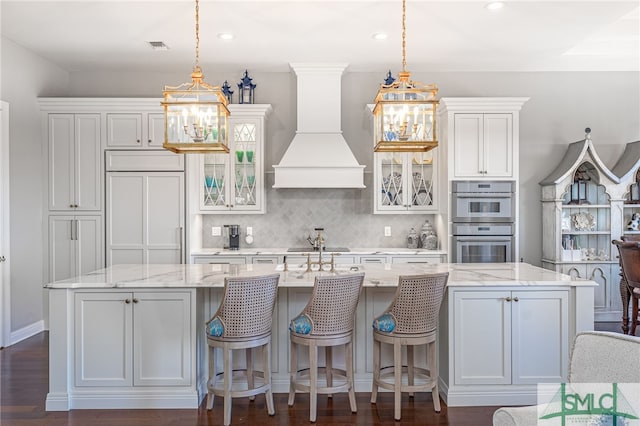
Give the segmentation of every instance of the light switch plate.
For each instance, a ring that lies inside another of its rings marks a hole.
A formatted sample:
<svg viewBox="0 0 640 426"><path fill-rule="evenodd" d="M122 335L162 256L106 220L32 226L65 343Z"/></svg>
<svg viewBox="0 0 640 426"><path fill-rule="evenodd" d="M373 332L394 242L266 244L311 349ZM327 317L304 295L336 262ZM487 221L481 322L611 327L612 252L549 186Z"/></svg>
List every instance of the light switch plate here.
<svg viewBox="0 0 640 426"><path fill-rule="evenodd" d="M391 226L385 226L384 229L384 236L386 237L390 237L391 235Z"/></svg>
<svg viewBox="0 0 640 426"><path fill-rule="evenodd" d="M246 229L246 235L252 235L253 233L253 228L251 226L247 226Z"/></svg>
<svg viewBox="0 0 640 426"><path fill-rule="evenodd" d="M221 236L221 227L214 226L210 229L212 229L212 236Z"/></svg>

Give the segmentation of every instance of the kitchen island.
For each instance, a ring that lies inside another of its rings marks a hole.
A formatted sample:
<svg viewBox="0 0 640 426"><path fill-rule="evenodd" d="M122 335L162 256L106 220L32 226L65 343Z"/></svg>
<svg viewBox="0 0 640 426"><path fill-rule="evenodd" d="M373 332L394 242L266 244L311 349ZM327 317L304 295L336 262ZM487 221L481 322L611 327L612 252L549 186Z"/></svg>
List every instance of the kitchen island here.
<svg viewBox="0 0 640 426"><path fill-rule="evenodd" d="M119 265L46 285L50 290L50 389L46 403L46 410L66 410L78 408L197 408L206 391L207 366L204 324L214 313L221 300L225 277L262 275L278 271L281 275L277 305L274 314L272 354L273 387L275 392L288 392L288 322L304 308L310 296L315 276L365 271L364 288L356 314L355 349L355 391L367 392L371 390L372 363L371 322L392 300L399 275L439 272L449 272L450 276L440 315L439 338L440 395L449 406L529 404L536 402L536 382L560 382L566 379L570 345L576 333L593 329L593 281L573 281L569 276L522 263L498 264L443 264L389 264L339 265L335 272L323 271L305 272L304 268L253 264ZM426 359L422 352L416 352L416 360Z"/></svg>

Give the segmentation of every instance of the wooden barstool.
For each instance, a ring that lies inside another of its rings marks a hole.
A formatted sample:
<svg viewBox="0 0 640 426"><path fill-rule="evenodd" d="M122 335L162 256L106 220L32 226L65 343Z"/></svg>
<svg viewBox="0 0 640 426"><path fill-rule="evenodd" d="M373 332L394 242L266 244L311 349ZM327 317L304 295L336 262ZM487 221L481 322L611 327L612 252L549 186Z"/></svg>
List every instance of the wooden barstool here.
<svg viewBox="0 0 640 426"><path fill-rule="evenodd" d="M630 330L629 334L635 335L637 325L640 324L639 312L640 296L640 242L635 241L631 242L626 242L613 239L612 243L617 246L619 252L620 264L622 272L621 289L622 290L623 281L626 283L632 304L630 323Z"/></svg>
<svg viewBox="0 0 640 426"><path fill-rule="evenodd" d="M364 273L349 275L316 277L311 298L301 313L291 321L290 328L291 360L290 371L290 387L288 405L293 407L296 391L308 392L310 396L310 421L315 423L317 412L317 394L332 394L347 391L349 395L350 408L353 413L357 412L354 386L353 353L352 345L355 314L364 277ZM345 370L333 368L332 347L345 344ZM310 369L298 369L297 360L297 346L306 346L309 350ZM326 364L324 368L318 366L318 347L325 347ZM318 371L324 371L326 379L326 386L318 386ZM345 379L339 384L334 384L334 378ZM309 384L301 383L308 378Z"/></svg>
<svg viewBox="0 0 640 426"><path fill-rule="evenodd" d="M408 392L411 397L414 392L431 390L435 412L441 411L438 389L438 373L436 340L438 315L449 273L434 274L407 276L400 276L394 299L384 313L376 318L373 323L373 379L371 403L376 403L378 387L394 391L394 418L399 421L401 417L401 392ZM414 367L414 347L418 345L427 345L427 368ZM381 343L393 345L393 366L381 367ZM406 346L407 366L402 366L402 346ZM403 384L403 373L407 374L407 385ZM416 377L425 381L420 384L415 384Z"/></svg>
<svg viewBox="0 0 640 426"><path fill-rule="evenodd" d="M239 397L249 397L253 400L256 394L265 393L268 415L274 415L275 411L271 387L271 336L273 311L276 302L279 274L262 276L230 278L225 278L225 289L223 299L216 313L206 324L206 333L209 350L209 379L207 383L207 410L212 409L215 395L224 397L224 425L230 425L232 398ZM232 369L232 350L245 350L246 369L242 375L246 380L246 388L234 390L234 373L243 373ZM252 349L256 347L262 347L263 372L253 370ZM216 374L215 349L221 349L223 353L223 372ZM219 375L223 377L222 387L218 386ZM256 377L260 383L256 386Z"/></svg>

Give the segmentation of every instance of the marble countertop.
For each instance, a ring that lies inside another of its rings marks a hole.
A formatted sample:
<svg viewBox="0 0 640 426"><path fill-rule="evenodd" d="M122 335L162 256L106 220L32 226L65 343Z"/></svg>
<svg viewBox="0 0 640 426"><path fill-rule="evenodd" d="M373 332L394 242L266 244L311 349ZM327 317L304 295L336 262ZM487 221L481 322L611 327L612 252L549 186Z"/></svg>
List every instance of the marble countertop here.
<svg viewBox="0 0 640 426"><path fill-rule="evenodd" d="M387 264L339 265L335 272L323 271L306 272L299 268L283 271L283 265L268 265L188 264L170 265L162 264L151 264L117 265L72 278L47 284L45 287L51 289L122 289L145 288L185 288L224 287L224 277L265 275L276 272L280 273L280 287L312 287L316 276L343 275L358 272L365 272L364 287L396 287L399 275L411 275L429 273L450 272L448 286L471 286L475 287L492 286L596 286L596 282L585 280L573 280L570 276L524 263L440 264Z"/></svg>
<svg viewBox="0 0 640 426"><path fill-rule="evenodd" d="M263 255L301 255L305 252L287 252L288 248L242 248L238 250L233 250L217 248L204 248L191 251L191 256L222 255L240 256ZM439 250L413 249L404 248L349 248L350 252L338 252L344 255L446 255L447 251ZM309 247L308 253L317 253ZM323 253L332 253L326 251Z"/></svg>

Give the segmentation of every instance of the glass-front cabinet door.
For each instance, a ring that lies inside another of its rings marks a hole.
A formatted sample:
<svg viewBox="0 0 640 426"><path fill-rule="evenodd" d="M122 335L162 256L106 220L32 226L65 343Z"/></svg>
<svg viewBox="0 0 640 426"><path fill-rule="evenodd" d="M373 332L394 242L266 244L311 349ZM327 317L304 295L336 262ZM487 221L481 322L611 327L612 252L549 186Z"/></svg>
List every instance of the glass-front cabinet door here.
<svg viewBox="0 0 640 426"><path fill-rule="evenodd" d="M217 211L251 213L264 213L266 208L263 158L264 142L264 117L270 109L270 105L230 105L229 128L231 132L229 140L230 154L202 154L200 180L200 210L204 213L212 213Z"/></svg>
<svg viewBox="0 0 640 426"><path fill-rule="evenodd" d="M399 153L387 152L375 153L375 175L374 196L375 204L374 213L419 213L437 210L435 195L436 185L435 179L437 175L435 162L436 152L434 150L424 153L419 152L413 153Z"/></svg>

